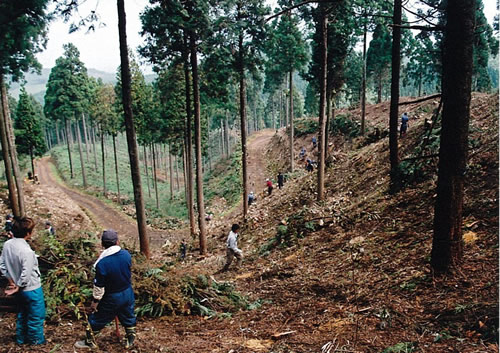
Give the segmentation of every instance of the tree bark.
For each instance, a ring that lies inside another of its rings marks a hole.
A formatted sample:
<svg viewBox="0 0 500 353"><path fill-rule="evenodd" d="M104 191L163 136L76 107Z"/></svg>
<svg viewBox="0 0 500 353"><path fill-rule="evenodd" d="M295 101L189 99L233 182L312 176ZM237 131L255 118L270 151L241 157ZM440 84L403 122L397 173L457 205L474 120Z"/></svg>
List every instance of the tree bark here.
<svg viewBox="0 0 500 353"><path fill-rule="evenodd" d="M293 108L293 70L291 70L289 74L289 84L290 100L289 104L290 116L290 172L293 173L294 171L294 137Z"/></svg>
<svg viewBox="0 0 500 353"><path fill-rule="evenodd" d="M156 207L159 209L159 200L158 191L157 176L156 157L156 151L154 142L151 146L152 150L153 171L153 180L155 192Z"/></svg>
<svg viewBox="0 0 500 353"><path fill-rule="evenodd" d="M86 177L85 164L83 159L83 155L81 139L81 134L78 120L76 123L77 133L78 142L79 152L80 162L82 174L82 179L84 188L87 188L87 181Z"/></svg>
<svg viewBox="0 0 500 353"><path fill-rule="evenodd" d="M119 169L117 157L116 138L115 134L112 134L113 148L114 159L115 165L115 171L117 187L118 201L119 204L121 204L120 186L119 177Z"/></svg>
<svg viewBox="0 0 500 353"><path fill-rule="evenodd" d="M456 0L447 4L447 21L445 33L443 56L442 96L443 102L442 124L439 157L439 165L437 189L437 196L435 208L433 242L431 256L431 265L436 272L448 272L451 266L456 266L460 263L463 250L462 235L463 191L468 153L468 131L470 111L473 59L473 49L475 25L475 0Z"/></svg>
<svg viewBox="0 0 500 353"><path fill-rule="evenodd" d="M60 132L57 120L55 123L56 137L56 141L58 146L61 142Z"/></svg>
<svg viewBox="0 0 500 353"><path fill-rule="evenodd" d="M131 95L131 79L128 54L128 50L126 36L126 22L125 15L124 0L117 0L118 11L120 47L122 88L123 106L125 118L125 122L130 163L133 186L140 243L140 250L148 260L150 256L149 245L149 241L146 230L146 220L144 202L142 192L140 172L137 149L135 128L133 118Z"/></svg>
<svg viewBox="0 0 500 353"><path fill-rule="evenodd" d="M98 170L98 164L97 159L98 161L96 149L95 145L96 145L95 127L92 127L91 130L92 146L94 158L94 162L96 174Z"/></svg>
<svg viewBox="0 0 500 353"><path fill-rule="evenodd" d="M173 200L174 188L173 166L172 162L172 158L171 149L169 145L168 147L168 162L169 166L170 188L170 199Z"/></svg>
<svg viewBox="0 0 500 353"><path fill-rule="evenodd" d="M364 136L365 132L366 107L366 57L367 35L367 19L366 12L365 10L364 19L363 44L363 52L362 59L363 63L362 68L362 82L361 103L361 135Z"/></svg>
<svg viewBox="0 0 500 353"><path fill-rule="evenodd" d="M101 124L100 134L101 142L101 148L102 166L103 186L103 193L105 197L107 193L106 176L106 172L105 155L105 151L104 132Z"/></svg>
<svg viewBox="0 0 500 353"><path fill-rule="evenodd" d="M7 181L9 193L9 199L10 207L15 217L21 217L21 214L19 208L17 196L17 192L13 175L12 166L12 162L10 156L10 147L8 142L6 124L4 115L3 100L1 98L0 102L2 106L0 113L0 134L2 146L2 155L4 163L5 169L5 173ZM3 79L3 75L0 74L0 85L3 86L4 84Z"/></svg>
<svg viewBox="0 0 500 353"><path fill-rule="evenodd" d="M325 115L326 101L327 65L327 31L328 21L326 11L326 4L321 3L320 6L321 19L320 30L320 36L321 40L320 47L321 52L320 57L320 92L319 115L319 130L318 139L319 159L317 177L318 181L317 190L317 200L324 200L324 193L325 189L324 185L325 181L325 141L326 119Z"/></svg>
<svg viewBox="0 0 500 353"><path fill-rule="evenodd" d="M401 24L402 8L402 0L394 0L394 8L393 21L396 26L393 27L392 56L391 98L390 105L389 130L390 171L391 179L391 188L392 192L400 190L400 179L398 171L399 162L398 149L398 134L397 136L399 110L398 112L399 94L399 89L400 67L401 55L400 51L401 43L401 29L397 25Z"/></svg>
<svg viewBox="0 0 500 353"><path fill-rule="evenodd" d="M179 180L178 161L177 156L174 155L174 161L176 178L176 190L179 191L180 189Z"/></svg>
<svg viewBox="0 0 500 353"><path fill-rule="evenodd" d="M82 126L84 133L84 138L86 154L86 159L89 164L89 153L90 155L89 148L89 139L88 132L86 126L86 119L85 114L82 113L82 120L83 126Z"/></svg>
<svg viewBox="0 0 500 353"><path fill-rule="evenodd" d="M196 187L197 195L198 217L200 254L204 256L207 252L205 215L203 188L202 152L202 146L200 102L199 85L196 39L193 33L191 33L190 40L190 52L192 75L194 112L195 134L196 169Z"/></svg>
<svg viewBox="0 0 500 353"><path fill-rule="evenodd" d="M239 48L238 67L239 81L240 119L241 136L242 156L242 174L243 200L243 217L245 220L248 210L248 187L247 182L248 178L247 173L247 166L246 125L246 103L245 80L243 48L243 32L240 32L239 37Z"/></svg>
<svg viewBox="0 0 500 353"><path fill-rule="evenodd" d="M25 214L24 193L23 178L20 172L19 167L16 147L15 142L15 137L13 129L13 125L11 119L9 106L8 101L8 96L5 84L3 75L0 74L0 78L2 106L7 140L9 154L10 154L12 170L14 175L14 180L16 184L19 213L22 218Z"/></svg>
<svg viewBox="0 0 500 353"><path fill-rule="evenodd" d="M72 159L71 150L70 137L69 139L70 133L69 121L66 119L63 121L65 122L66 132L66 138L68 155L70 168L70 178L72 179L74 178L73 169Z"/></svg>
<svg viewBox="0 0 500 353"><path fill-rule="evenodd" d="M189 51L187 35L186 33L184 43L185 47L183 53L185 81L186 107L186 136L185 140L186 160L185 164L186 172L186 184L187 198L188 212L190 224L190 233L193 238L195 237L195 220L194 207L193 186L192 143L192 133L191 129L192 125L191 98L191 88L189 66Z"/></svg>
<svg viewBox="0 0 500 353"><path fill-rule="evenodd" d="M143 155L145 172L147 184L148 194L149 198L151 198L151 191L149 177L148 163L147 152L146 144L144 144L143 147Z"/></svg>

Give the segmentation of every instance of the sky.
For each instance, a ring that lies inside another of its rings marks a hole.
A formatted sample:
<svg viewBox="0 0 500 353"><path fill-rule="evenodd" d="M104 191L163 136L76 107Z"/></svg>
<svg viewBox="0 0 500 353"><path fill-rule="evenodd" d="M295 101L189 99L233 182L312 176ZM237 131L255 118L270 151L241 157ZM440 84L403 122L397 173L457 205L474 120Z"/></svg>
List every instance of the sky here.
<svg viewBox="0 0 500 353"><path fill-rule="evenodd" d="M118 23L116 1L110 0L87 0L79 13L83 14L88 13L88 10L97 5L97 12L101 17L101 21L107 25L97 29L93 32L88 33L84 30L68 34L69 23L65 23L60 19L51 23L49 28L47 49L36 56L44 68L52 68L57 58L63 55L62 45L71 42L76 45L80 52L80 59L88 69L92 68L110 73L115 73L120 63L118 33ZM149 4L149 0L125 0L125 8L127 16L127 36L129 48L135 49L142 44L142 39L139 34L141 27L139 16L143 9ZM497 0L483 0L485 11L484 11L489 23L491 24L496 10L495 4ZM147 65L142 65L142 69L145 74L152 73L152 68ZM267 0L271 4L275 4L276 0ZM76 15L73 20L79 20Z"/></svg>

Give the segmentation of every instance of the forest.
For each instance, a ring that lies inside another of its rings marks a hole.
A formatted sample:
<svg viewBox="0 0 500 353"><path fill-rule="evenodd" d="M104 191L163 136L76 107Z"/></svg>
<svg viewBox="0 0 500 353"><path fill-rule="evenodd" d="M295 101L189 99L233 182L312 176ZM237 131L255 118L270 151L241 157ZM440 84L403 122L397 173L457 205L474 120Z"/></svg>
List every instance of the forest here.
<svg viewBox="0 0 500 353"><path fill-rule="evenodd" d="M120 62L115 73L95 78L82 59L78 46L70 42L63 45L63 53L36 83L44 88L36 95L30 93L30 77L43 71L36 55L45 49L51 22L63 18L69 32L90 31L98 33L106 19L97 10L83 10L85 1L11 0L0 3L0 135L1 141L0 196L2 212L16 221L30 216L36 223L29 245L37 255L45 304L45 344L26 346L14 341L19 294L9 295L10 277L0 279L1 352L72 352L92 323L96 268L105 229L116 229L121 247L131 254L131 275L137 321L134 345L126 343L131 331L119 315L95 337L95 350L109 352L497 352L499 343L498 162L498 101L499 3L492 23L488 22L483 0L301 0L150 0L140 14L142 44L133 49L127 42L127 3L117 0L118 31ZM0 240L0 250L12 237L7 222ZM230 241L235 226L238 245L234 251ZM144 63L152 67L153 75L142 71Z"/></svg>

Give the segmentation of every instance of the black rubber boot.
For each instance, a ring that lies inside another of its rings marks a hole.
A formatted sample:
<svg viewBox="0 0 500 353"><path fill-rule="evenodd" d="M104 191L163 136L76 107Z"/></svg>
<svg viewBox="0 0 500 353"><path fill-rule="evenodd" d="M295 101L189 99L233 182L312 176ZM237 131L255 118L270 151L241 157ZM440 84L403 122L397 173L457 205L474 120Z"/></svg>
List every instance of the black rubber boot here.
<svg viewBox="0 0 500 353"><path fill-rule="evenodd" d="M130 348L133 346L136 336L136 328L134 327L126 327L125 330L126 334L125 339L125 348Z"/></svg>

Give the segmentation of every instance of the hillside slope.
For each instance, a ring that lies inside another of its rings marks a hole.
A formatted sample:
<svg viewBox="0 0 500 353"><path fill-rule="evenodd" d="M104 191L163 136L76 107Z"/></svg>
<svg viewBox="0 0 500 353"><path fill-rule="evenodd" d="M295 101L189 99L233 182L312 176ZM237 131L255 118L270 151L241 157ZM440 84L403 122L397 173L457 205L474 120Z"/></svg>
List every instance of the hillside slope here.
<svg viewBox="0 0 500 353"><path fill-rule="evenodd" d="M282 190L275 189L270 197L262 195L250 209L248 221L242 227L239 244L246 255L241 268L218 274L224 263L225 239L231 223L241 222L241 216L234 212L212 222L209 239L210 256L202 257L190 253L185 262L178 262L168 273L176 278L186 274L197 276L204 275L213 283L229 282L252 303L247 310L199 316L170 316L153 319L141 319L138 325L137 352L281 352L498 352L498 95L475 94L472 101L471 143L464 212L465 247L462 267L444 277L434 277L429 265L436 180L436 160L438 122L430 135L424 131L424 118L430 118L438 102L429 101L406 107L411 118L409 132L400 142L401 160L409 159L401 166L406 188L394 195L389 194L388 138L334 136L331 140L332 166L327 170L326 201L317 203L315 193L316 175L299 168L289 179ZM73 320L66 318L56 325L47 325L48 345L32 351L72 352L72 343L82 335L82 328ZM273 134L265 153L257 180L286 166L287 138L284 130ZM11 352L22 352L24 348L15 346L9 339L15 316L9 314L2 317L0 346ZM388 110L388 102L368 108L368 123L383 130ZM123 352L108 327L98 339L106 352ZM310 142L312 135L306 134L296 140L297 155L302 144L313 157ZM339 116L356 116L356 111L338 111ZM155 249L156 255L171 255L160 249ZM211 304L216 298L206 297L204 304ZM165 256L163 263L173 259Z"/></svg>

